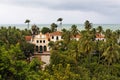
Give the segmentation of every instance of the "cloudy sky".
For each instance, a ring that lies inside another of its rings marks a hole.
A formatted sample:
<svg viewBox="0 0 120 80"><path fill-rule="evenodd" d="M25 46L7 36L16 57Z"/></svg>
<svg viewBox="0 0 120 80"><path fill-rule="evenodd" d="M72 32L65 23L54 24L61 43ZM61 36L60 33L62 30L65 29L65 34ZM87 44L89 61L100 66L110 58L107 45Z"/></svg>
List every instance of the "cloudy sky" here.
<svg viewBox="0 0 120 80"><path fill-rule="evenodd" d="M62 22L65 23L65 24L68 23L74 24L73 23L77 24L77 23L81 24L85 22L85 20L88 20L93 23L96 24L98 23L99 24L103 23L108 24L119 24L120 22L120 0L0 0L0 24L23 24L26 19L30 19L32 24L44 24L48 23L49 24L55 22L56 22L57 18L62 17L64 21Z"/></svg>

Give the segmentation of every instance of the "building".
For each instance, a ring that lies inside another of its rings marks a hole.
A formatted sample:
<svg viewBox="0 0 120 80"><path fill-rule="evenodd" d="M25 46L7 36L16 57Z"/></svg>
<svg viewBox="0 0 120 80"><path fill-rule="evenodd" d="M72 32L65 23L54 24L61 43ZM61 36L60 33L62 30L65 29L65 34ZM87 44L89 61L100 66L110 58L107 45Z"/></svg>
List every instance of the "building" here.
<svg viewBox="0 0 120 80"><path fill-rule="evenodd" d="M95 40L101 40L105 41L105 36L103 34L97 33L96 32L96 36Z"/></svg>
<svg viewBox="0 0 120 80"><path fill-rule="evenodd" d="M45 52L50 51L50 47L48 45L50 41L53 41L54 42L62 40L62 35L61 37L62 33L58 31L55 31L57 32L43 34L41 33L37 35L31 36L25 36L26 41L28 41L30 43L35 44L35 50L36 48L35 53L41 53Z"/></svg>
<svg viewBox="0 0 120 80"><path fill-rule="evenodd" d="M53 42L64 40L62 38L62 32L58 31L55 32L43 34L41 33L37 35L31 36L26 36L25 39L30 43L35 44L35 53L41 53L50 51L50 49L49 45L48 45L50 41L54 41ZM94 40L105 40L105 36L102 34L97 33L96 35L96 39ZM80 39L81 35L75 35L77 36L73 36L72 35L71 40L74 39L78 41Z"/></svg>

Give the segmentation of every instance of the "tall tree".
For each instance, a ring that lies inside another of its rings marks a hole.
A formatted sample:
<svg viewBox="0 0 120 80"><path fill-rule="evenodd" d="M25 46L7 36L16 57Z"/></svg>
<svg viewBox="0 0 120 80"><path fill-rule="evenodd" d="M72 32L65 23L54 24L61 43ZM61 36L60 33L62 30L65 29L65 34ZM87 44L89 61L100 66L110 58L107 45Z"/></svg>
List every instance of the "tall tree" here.
<svg viewBox="0 0 120 80"><path fill-rule="evenodd" d="M38 29L37 25L33 24L35 25L32 25L32 33L33 35L37 35L39 32L39 27Z"/></svg>
<svg viewBox="0 0 120 80"><path fill-rule="evenodd" d="M65 43L68 44L70 41L71 36L71 32L68 30L63 29L65 30L62 32L62 37Z"/></svg>
<svg viewBox="0 0 120 80"><path fill-rule="evenodd" d="M120 46L120 30L116 30L117 41Z"/></svg>
<svg viewBox="0 0 120 80"><path fill-rule="evenodd" d="M87 19L84 24L86 30L89 31L92 27L92 25Z"/></svg>
<svg viewBox="0 0 120 80"><path fill-rule="evenodd" d="M58 18L57 21L61 23L60 24L61 30L62 28L62 24L63 18Z"/></svg>
<svg viewBox="0 0 120 80"><path fill-rule="evenodd" d="M53 23L51 25L51 32L53 32L57 31L57 24Z"/></svg>
<svg viewBox="0 0 120 80"><path fill-rule="evenodd" d="M51 31L48 27L43 27L41 31L43 34L48 33L52 32Z"/></svg>
<svg viewBox="0 0 120 80"><path fill-rule="evenodd" d="M92 39L95 40L96 36L96 29L94 28L93 27L91 31L92 35Z"/></svg>
<svg viewBox="0 0 120 80"><path fill-rule="evenodd" d="M120 56L119 52L120 48L120 46L116 45L118 44L113 44L110 43L108 43L112 45L110 45L108 46L104 52L103 51L102 58L103 56L106 63L107 61L108 69L108 73L110 73L110 65L113 65L111 64L117 62L118 59L119 61Z"/></svg>
<svg viewBox="0 0 120 80"><path fill-rule="evenodd" d="M106 29L105 34L105 38L108 38L106 39L111 38L112 34L112 30L108 29Z"/></svg>
<svg viewBox="0 0 120 80"><path fill-rule="evenodd" d="M101 33L103 30L102 26L98 26L97 31L98 29L98 33Z"/></svg>
<svg viewBox="0 0 120 80"><path fill-rule="evenodd" d="M75 36L79 33L76 25L72 25L71 28L71 32L74 37L77 37Z"/></svg>
<svg viewBox="0 0 120 80"><path fill-rule="evenodd" d="M31 20L27 19L26 18L25 23L29 24L28 25L28 29L29 29L29 25L30 21Z"/></svg>

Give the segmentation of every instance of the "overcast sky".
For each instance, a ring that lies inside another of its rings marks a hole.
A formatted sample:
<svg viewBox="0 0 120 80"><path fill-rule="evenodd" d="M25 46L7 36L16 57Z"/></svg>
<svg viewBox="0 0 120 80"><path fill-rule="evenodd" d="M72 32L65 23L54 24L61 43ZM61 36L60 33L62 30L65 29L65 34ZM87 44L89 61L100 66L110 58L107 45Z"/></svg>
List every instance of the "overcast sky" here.
<svg viewBox="0 0 120 80"><path fill-rule="evenodd" d="M54 22L56 22L59 17L63 18L63 22L64 24L69 23L73 24L73 23L77 24L77 23L81 24L85 22L85 20L89 20L91 23L98 24L96 23L101 24L101 23L110 24L119 24L120 22L120 0L0 0L0 24L23 24L26 19L30 19L32 24L46 24L46 23L50 24Z"/></svg>

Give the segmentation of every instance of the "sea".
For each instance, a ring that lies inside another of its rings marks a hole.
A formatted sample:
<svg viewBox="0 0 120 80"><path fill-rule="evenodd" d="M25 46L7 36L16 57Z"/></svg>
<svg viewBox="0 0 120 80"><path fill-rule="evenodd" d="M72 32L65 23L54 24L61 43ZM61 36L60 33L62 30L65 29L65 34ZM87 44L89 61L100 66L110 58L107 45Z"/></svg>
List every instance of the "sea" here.
<svg viewBox="0 0 120 80"><path fill-rule="evenodd" d="M98 26L102 26L103 30L110 29L114 31L119 29L120 31L120 24L92 24L92 28L97 28ZM28 29L27 24L0 24L0 27L3 27L1 26L5 27L9 27L9 26L18 28L22 30L24 29ZM62 29L61 28L63 29L64 28L69 30L70 29L72 25L75 25L73 24L62 24L62 25L61 27L58 23L57 26L58 24L58 29ZM48 27L49 29L51 24L36 24L39 28L40 29L44 28L42 27ZM79 30L84 30L85 28L84 29L84 24L75 24ZM33 25L35 24L30 24L29 29L30 29L32 25Z"/></svg>

